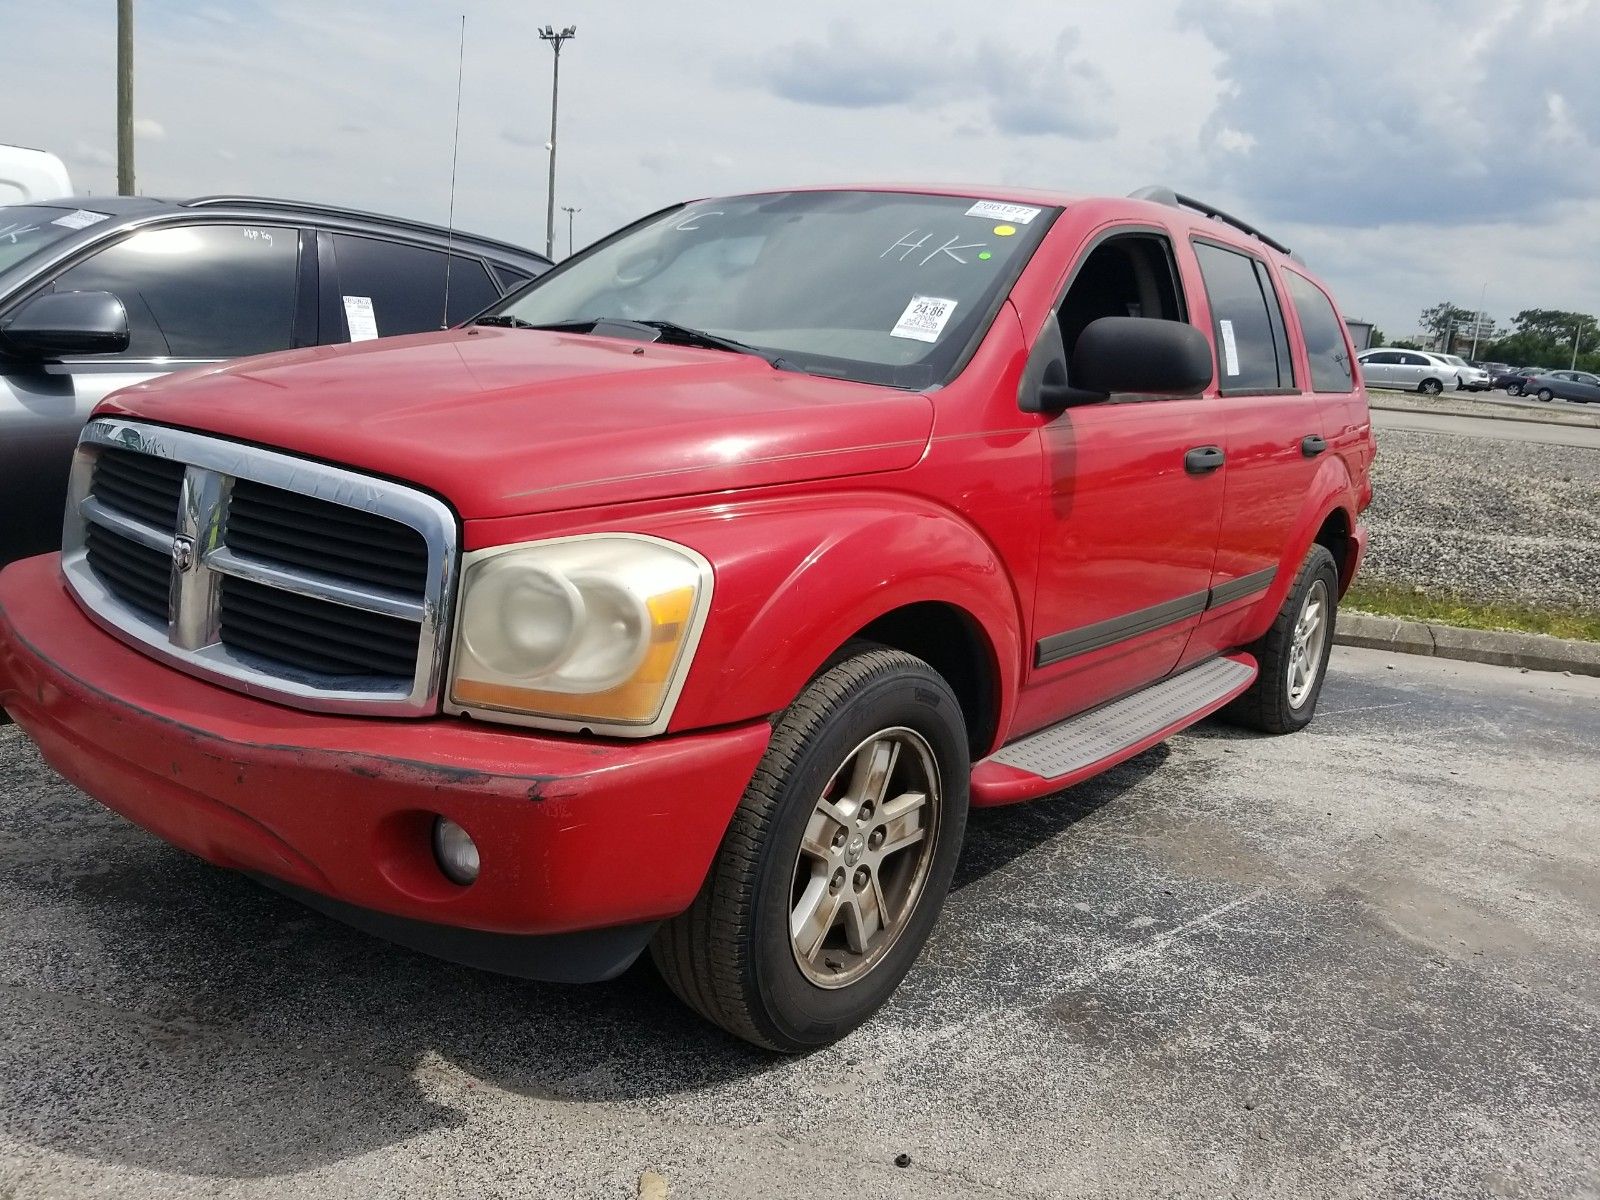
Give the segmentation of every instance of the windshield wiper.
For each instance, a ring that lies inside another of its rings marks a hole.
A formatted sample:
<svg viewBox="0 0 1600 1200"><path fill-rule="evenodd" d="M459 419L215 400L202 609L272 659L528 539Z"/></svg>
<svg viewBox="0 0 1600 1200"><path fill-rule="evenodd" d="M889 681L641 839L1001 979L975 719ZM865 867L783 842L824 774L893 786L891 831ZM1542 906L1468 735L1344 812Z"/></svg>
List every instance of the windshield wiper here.
<svg viewBox="0 0 1600 1200"><path fill-rule="evenodd" d="M657 330L677 344L723 350L760 357L776 369L799 370L786 360L767 351L749 344L667 320L635 320L630 322Z"/></svg>
<svg viewBox="0 0 1600 1200"><path fill-rule="evenodd" d="M536 324L510 314L493 314L477 318L472 324L478 325L525 329L534 329L556 331L584 331L594 324L593 320L574 321L545 324Z"/></svg>

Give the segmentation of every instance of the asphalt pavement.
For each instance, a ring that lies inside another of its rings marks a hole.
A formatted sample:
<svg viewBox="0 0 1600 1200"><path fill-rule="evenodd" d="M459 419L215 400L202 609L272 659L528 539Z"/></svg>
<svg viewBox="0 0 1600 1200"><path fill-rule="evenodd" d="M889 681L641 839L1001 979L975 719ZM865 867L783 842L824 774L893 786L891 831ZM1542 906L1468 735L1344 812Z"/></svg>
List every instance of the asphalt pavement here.
<svg viewBox="0 0 1600 1200"><path fill-rule="evenodd" d="M1372 418L1375 429L1455 435L1474 438L1600 449L1600 427L1549 423L1522 419L1496 419L1491 415L1484 415L1372 408Z"/></svg>
<svg viewBox="0 0 1600 1200"><path fill-rule="evenodd" d="M0 728L0 1196L633 1197L646 1170L660 1172L673 1197L1364 1196L1600 1196L1600 681L1339 648L1317 720L1305 734L1268 739L1209 721L1099 778L1044 802L974 815L955 890L932 943L895 1002L841 1045L795 1061L760 1054L687 1015L644 967L609 985L569 988L527 984L438 963L345 929L243 879L186 857L87 800L48 770L15 727Z"/></svg>

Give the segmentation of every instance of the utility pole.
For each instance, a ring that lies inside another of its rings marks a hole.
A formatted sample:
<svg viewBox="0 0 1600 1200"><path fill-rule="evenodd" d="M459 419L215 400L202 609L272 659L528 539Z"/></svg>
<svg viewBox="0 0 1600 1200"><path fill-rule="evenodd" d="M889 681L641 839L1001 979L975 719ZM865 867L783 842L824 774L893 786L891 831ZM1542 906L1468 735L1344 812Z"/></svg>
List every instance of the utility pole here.
<svg viewBox="0 0 1600 1200"><path fill-rule="evenodd" d="M552 100L550 137L547 147L549 158L547 210L547 242L546 257L553 259L557 131L557 119L559 76L559 58L563 44L576 35L575 26L569 26L558 32L549 24L540 29L540 38L550 43L554 53L554 65L552 79Z"/></svg>
<svg viewBox="0 0 1600 1200"><path fill-rule="evenodd" d="M569 206L562 206L562 210L568 215L569 221L569 242L568 257L571 257L573 250L573 219L576 212L581 211L581 208Z"/></svg>
<svg viewBox="0 0 1600 1200"><path fill-rule="evenodd" d="M1474 316L1474 327L1472 349L1469 355L1469 361L1476 361L1476 356L1480 331L1482 323L1483 306L1486 295L1487 281L1485 281L1480 291L1480 302L1477 311Z"/></svg>
<svg viewBox="0 0 1600 1200"><path fill-rule="evenodd" d="M1569 370L1576 370L1576 359L1578 354L1583 326L1579 325L1575 327L1573 339L1573 349L1572 358Z"/></svg>
<svg viewBox="0 0 1600 1200"><path fill-rule="evenodd" d="M133 119L133 0L117 0L117 57L116 61L117 83L117 187L119 195L132 196L135 191Z"/></svg>

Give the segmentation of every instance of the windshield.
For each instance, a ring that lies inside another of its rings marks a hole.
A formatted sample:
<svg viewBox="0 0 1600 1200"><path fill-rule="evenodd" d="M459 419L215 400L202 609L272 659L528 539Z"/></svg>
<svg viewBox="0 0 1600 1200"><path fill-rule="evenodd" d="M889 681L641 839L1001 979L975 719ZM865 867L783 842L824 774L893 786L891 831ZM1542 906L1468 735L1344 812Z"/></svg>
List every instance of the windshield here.
<svg viewBox="0 0 1600 1200"><path fill-rule="evenodd" d="M604 319L666 323L661 340L703 345L687 336L695 331L756 349L779 365L823 375L910 388L930 387L946 380L982 331L1058 210L951 196L833 191L770 194L701 201L645 221L552 270L494 311L500 316L539 326L586 326Z"/></svg>
<svg viewBox="0 0 1600 1200"><path fill-rule="evenodd" d="M68 209L37 206L0 206L0 271L6 270L38 251L70 236L90 222L59 224L62 219L74 216ZM105 219L96 214L96 220Z"/></svg>

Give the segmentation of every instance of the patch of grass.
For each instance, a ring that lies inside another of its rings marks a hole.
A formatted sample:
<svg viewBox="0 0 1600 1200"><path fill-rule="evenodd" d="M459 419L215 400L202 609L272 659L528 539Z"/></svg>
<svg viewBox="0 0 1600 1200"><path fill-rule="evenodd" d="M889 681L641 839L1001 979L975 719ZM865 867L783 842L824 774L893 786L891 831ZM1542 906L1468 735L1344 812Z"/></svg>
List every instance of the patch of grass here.
<svg viewBox="0 0 1600 1200"><path fill-rule="evenodd" d="M1418 593L1413 587L1357 579L1342 602L1344 607L1373 614L1469 628L1547 634L1562 638L1600 642L1600 611L1543 608L1513 603L1485 603L1450 594Z"/></svg>

